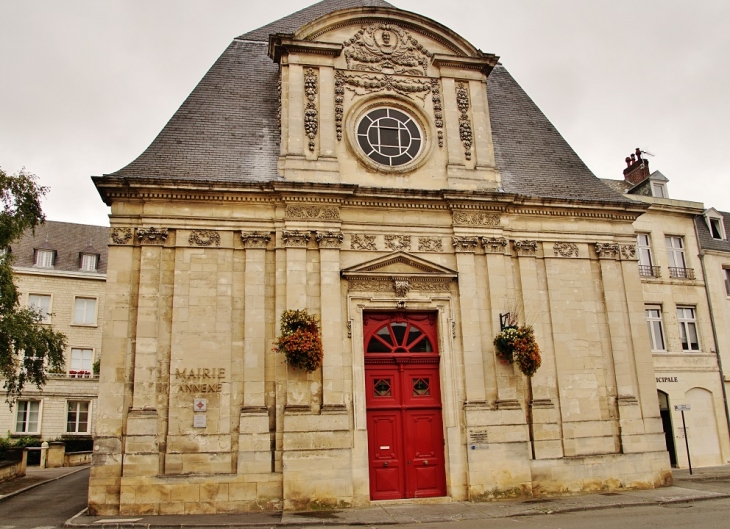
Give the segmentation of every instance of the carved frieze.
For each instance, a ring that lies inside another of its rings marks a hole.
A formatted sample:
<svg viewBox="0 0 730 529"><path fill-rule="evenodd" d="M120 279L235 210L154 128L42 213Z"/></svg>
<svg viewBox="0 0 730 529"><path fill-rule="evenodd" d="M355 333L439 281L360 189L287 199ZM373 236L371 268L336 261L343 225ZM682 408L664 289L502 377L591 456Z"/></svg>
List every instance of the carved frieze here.
<svg viewBox="0 0 730 529"><path fill-rule="evenodd" d="M533 257L536 256L538 245L537 241L533 240L524 240L520 241L514 241L513 244L518 256L529 256Z"/></svg>
<svg viewBox="0 0 730 529"><path fill-rule="evenodd" d="M475 252L478 245L478 237L470 237L454 236L453 239L453 244L454 248L457 253L471 253Z"/></svg>
<svg viewBox="0 0 730 529"><path fill-rule="evenodd" d="M313 68L307 68L304 78L304 87L306 99L307 100L304 113L304 124L305 132L309 140L309 150L313 152L315 148L315 144L314 140L316 136L318 128L318 114L316 102L316 98L318 89L318 78Z"/></svg>
<svg viewBox="0 0 730 529"><path fill-rule="evenodd" d="M320 220L336 220L340 219L339 208L335 206L308 206L290 205L286 207L285 214L286 218L295 219Z"/></svg>
<svg viewBox="0 0 730 529"><path fill-rule="evenodd" d="M483 247L487 253L501 253L503 254L507 245L507 239L503 237L481 237L480 239Z"/></svg>
<svg viewBox="0 0 730 529"><path fill-rule="evenodd" d="M620 254L620 249L618 244L614 243L595 243L595 251L599 258L604 259L617 259Z"/></svg>
<svg viewBox="0 0 730 529"><path fill-rule="evenodd" d="M343 236L342 233L330 231L326 232L316 232L315 239L318 244L320 248L340 248L343 240Z"/></svg>
<svg viewBox="0 0 730 529"><path fill-rule="evenodd" d="M394 24L386 23L376 23L362 28L351 38L343 42L343 54L347 63L348 69L369 71L393 74L420 75L427 75L428 67L433 54L423 47L409 32Z"/></svg>
<svg viewBox="0 0 730 529"><path fill-rule="evenodd" d="M254 231L250 233L245 233L245 232L241 234L241 239L244 244L244 248L248 249L257 248L266 248L271 239L271 235Z"/></svg>
<svg viewBox="0 0 730 529"><path fill-rule="evenodd" d="M570 257L579 257L579 250L578 246L574 243L562 242L556 242L553 247L554 253L555 256Z"/></svg>
<svg viewBox="0 0 730 529"><path fill-rule="evenodd" d="M282 233L282 240L285 247L299 247L306 248L311 237L311 234L308 232L304 232L297 230L291 231L283 230Z"/></svg>
<svg viewBox="0 0 730 529"><path fill-rule="evenodd" d="M620 245L620 249L622 258L626 260L632 260L636 259L636 245L632 244L626 245Z"/></svg>
<svg viewBox="0 0 730 529"><path fill-rule="evenodd" d="M151 227L147 228L137 228L137 238L141 244L163 244L168 237L168 232L167 228L160 228Z"/></svg>
<svg viewBox="0 0 730 529"><path fill-rule="evenodd" d="M441 252L443 248L442 247L442 239L437 237L418 237L418 247L419 251L428 252Z"/></svg>
<svg viewBox="0 0 730 529"><path fill-rule="evenodd" d="M405 297L409 291L434 292L449 292L449 280L440 278L420 278L416 279L412 278L388 278L354 279L348 280L348 288L350 291L367 292L390 292L395 293L397 297Z"/></svg>
<svg viewBox="0 0 730 529"><path fill-rule="evenodd" d="M377 250L376 241L375 243L376 238L374 235L356 234L351 235L351 241L350 248L356 250Z"/></svg>
<svg viewBox="0 0 730 529"><path fill-rule="evenodd" d="M453 211L453 225L476 226L499 226L500 222L500 214L492 214L476 211L478 212L466 211Z"/></svg>
<svg viewBox="0 0 730 529"><path fill-rule="evenodd" d="M424 101L427 95L432 91L433 87L432 81L405 77L396 77L389 75L346 74L338 70L335 75L335 81L336 87L340 86L358 96L385 91L394 92L409 98L415 96Z"/></svg>
<svg viewBox="0 0 730 529"><path fill-rule="evenodd" d="M209 246L213 245L220 246L220 235L218 231L214 230L192 230L191 234L188 240L189 244L193 245L194 244L200 246Z"/></svg>
<svg viewBox="0 0 730 529"><path fill-rule="evenodd" d="M132 238L132 232L131 228L113 228L111 231L110 236L113 243L118 244L127 244Z"/></svg>
<svg viewBox="0 0 730 529"><path fill-rule="evenodd" d="M395 251L409 251L411 247L411 235L385 235L385 246L389 249Z"/></svg>
<svg viewBox="0 0 730 529"><path fill-rule="evenodd" d="M456 85L457 105L460 113L459 122L460 137L462 141L465 151L465 156L466 160L471 160L472 130L468 112L470 104L468 91L466 85L460 82Z"/></svg>

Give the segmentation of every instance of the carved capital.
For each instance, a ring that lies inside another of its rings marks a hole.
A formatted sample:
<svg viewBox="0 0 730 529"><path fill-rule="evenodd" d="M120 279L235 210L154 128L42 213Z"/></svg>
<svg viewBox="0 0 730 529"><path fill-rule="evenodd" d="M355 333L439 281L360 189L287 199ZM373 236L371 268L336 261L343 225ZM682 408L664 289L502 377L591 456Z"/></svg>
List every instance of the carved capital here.
<svg viewBox="0 0 730 529"><path fill-rule="evenodd" d="M282 240L285 247L299 247L306 248L311 237L311 234L307 232L302 232L298 230L290 231L282 231Z"/></svg>
<svg viewBox="0 0 730 529"><path fill-rule="evenodd" d="M351 241L350 248L356 250L377 250L375 239L376 239L374 235L356 234L351 235Z"/></svg>
<svg viewBox="0 0 730 529"><path fill-rule="evenodd" d="M411 235L385 235L385 244L387 248L393 251L409 251L411 248Z"/></svg>
<svg viewBox="0 0 730 529"><path fill-rule="evenodd" d="M614 243L595 243L595 249L597 256L601 259L618 259L620 254L620 249L618 244Z"/></svg>
<svg viewBox="0 0 730 529"><path fill-rule="evenodd" d="M188 240L189 244L193 245L194 244L200 246L209 246L213 245L220 246L220 235L218 231L214 230L193 230L190 235Z"/></svg>
<svg viewBox="0 0 730 529"><path fill-rule="evenodd" d="M538 246L538 242L534 240L525 240L521 241L514 241L513 244L518 256L522 256L535 257L537 250Z"/></svg>
<svg viewBox="0 0 730 529"><path fill-rule="evenodd" d="M453 239L453 244L454 248L457 253L474 253L478 245L478 237L466 237L454 236Z"/></svg>
<svg viewBox="0 0 730 529"><path fill-rule="evenodd" d="M500 215L481 212L463 211L453 211L453 224L463 226L499 226L500 222Z"/></svg>
<svg viewBox="0 0 730 529"><path fill-rule="evenodd" d="M483 247L487 253L496 253L503 254L508 243L506 238L502 237L481 237L480 239Z"/></svg>
<svg viewBox="0 0 730 529"><path fill-rule="evenodd" d="M579 250L578 246L574 243L562 242L555 243L553 248L555 256L570 257L579 257Z"/></svg>
<svg viewBox="0 0 730 529"><path fill-rule="evenodd" d="M110 236L113 243L123 245L128 243L132 238L132 228L113 228L110 233Z"/></svg>
<svg viewBox="0 0 730 529"><path fill-rule="evenodd" d="M339 208L335 206L308 206L290 205L286 207L285 214L286 218L295 219L320 220L338 220L340 217L339 212Z"/></svg>
<svg viewBox="0 0 730 529"><path fill-rule="evenodd" d="M160 228L151 227L147 228L137 228L137 238L140 244L163 244L168 238L168 228Z"/></svg>
<svg viewBox="0 0 730 529"><path fill-rule="evenodd" d="M241 233L241 239L246 249L256 248L265 249L272 238L269 234L261 233L255 231L250 233Z"/></svg>
<svg viewBox="0 0 730 529"><path fill-rule="evenodd" d="M424 252L441 252L443 248L442 243L442 239L437 237L418 237L418 250Z"/></svg>
<svg viewBox="0 0 730 529"><path fill-rule="evenodd" d="M316 232L315 239L318 244L320 248L340 248L343 240L343 235L338 232L327 231L329 232Z"/></svg>

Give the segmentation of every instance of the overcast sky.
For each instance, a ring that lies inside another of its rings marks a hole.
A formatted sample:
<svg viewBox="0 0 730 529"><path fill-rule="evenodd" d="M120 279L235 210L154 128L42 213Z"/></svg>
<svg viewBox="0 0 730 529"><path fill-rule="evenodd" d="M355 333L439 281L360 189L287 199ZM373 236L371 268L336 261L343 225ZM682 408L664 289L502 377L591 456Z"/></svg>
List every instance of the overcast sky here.
<svg viewBox="0 0 730 529"><path fill-rule="evenodd" d="M435 19L459 33L483 51L499 55L502 62L598 177L622 179L623 159L638 146L654 154L649 166L669 177L669 197L699 201L722 210L730 210L727 160L730 122L730 1L631 0L498 0L394 0L395 6ZM43 206L50 220L108 225L107 212L89 177L116 171L141 154L234 37L309 5L309 0L279 0L272 2L245 0L12 1L0 1L0 167L12 173L24 166L52 189Z"/></svg>

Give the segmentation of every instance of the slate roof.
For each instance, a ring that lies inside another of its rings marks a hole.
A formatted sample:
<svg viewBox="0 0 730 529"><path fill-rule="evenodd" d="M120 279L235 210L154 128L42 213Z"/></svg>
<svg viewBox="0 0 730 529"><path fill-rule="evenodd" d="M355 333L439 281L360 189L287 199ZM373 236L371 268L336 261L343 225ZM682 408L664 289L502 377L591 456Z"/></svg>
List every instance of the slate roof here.
<svg viewBox="0 0 730 529"><path fill-rule="evenodd" d="M727 239L723 240L713 238L703 215L695 216L695 223L699 240L700 247L703 249L723 251L730 253L730 240ZM718 212L722 216L726 235L730 237L730 213L726 212Z"/></svg>
<svg viewBox="0 0 730 529"><path fill-rule="evenodd" d="M232 182L264 182L282 179L276 170L279 152L278 97L277 93L278 67L267 55L268 34L274 32L293 32L299 27L329 12L343 8L365 6L393 6L381 0L326 0L270 24L244 34L230 44L148 148L133 162L109 176L116 177ZM502 65L497 65L488 79L488 95L497 167L502 173L504 192L558 199L581 199L623 203L632 202L597 179Z"/></svg>
<svg viewBox="0 0 730 529"><path fill-rule="evenodd" d="M18 241L11 243L12 266L17 267L34 267L34 249L47 249L57 251L53 269L72 272L80 272L80 253L94 253L99 255L97 263L97 272L105 275L107 267L108 244L110 228L99 226L50 221L36 227L34 235L28 229Z"/></svg>

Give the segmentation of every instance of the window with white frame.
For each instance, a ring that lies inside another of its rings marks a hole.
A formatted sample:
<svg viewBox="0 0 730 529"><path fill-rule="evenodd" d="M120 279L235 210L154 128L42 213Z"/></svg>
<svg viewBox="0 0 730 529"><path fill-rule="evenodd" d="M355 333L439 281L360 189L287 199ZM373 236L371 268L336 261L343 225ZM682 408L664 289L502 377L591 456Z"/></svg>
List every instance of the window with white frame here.
<svg viewBox="0 0 730 529"><path fill-rule="evenodd" d="M81 271L91 271L93 272L97 270L98 255L94 254L82 254L81 258L80 267Z"/></svg>
<svg viewBox="0 0 730 529"><path fill-rule="evenodd" d="M96 298L91 298L77 297L75 299L73 323L79 325L94 325L96 321Z"/></svg>
<svg viewBox="0 0 730 529"><path fill-rule="evenodd" d="M51 302L51 296L43 294L29 294L28 299L28 305L33 308L41 314L42 320L41 318L42 323L51 323L51 314L50 310Z"/></svg>
<svg viewBox="0 0 730 529"><path fill-rule="evenodd" d="M55 251L51 250L47 250L37 249L35 252L35 256L34 265L37 267L48 268L52 268L54 265Z"/></svg>
<svg viewBox="0 0 730 529"><path fill-rule="evenodd" d="M686 268L683 237L673 236L666 236L666 244L669 263L669 267L676 268Z"/></svg>
<svg viewBox="0 0 730 529"><path fill-rule="evenodd" d="M40 417L40 401L24 400L19 400L16 405L16 414L15 433L20 433L35 434L39 433Z"/></svg>
<svg viewBox="0 0 730 529"><path fill-rule="evenodd" d="M653 182L651 187L652 189L652 196L658 198L667 198L667 194L666 185L662 183Z"/></svg>
<svg viewBox="0 0 730 529"><path fill-rule="evenodd" d="M67 401L67 416L66 433L89 433L89 425L90 401Z"/></svg>
<svg viewBox="0 0 730 529"><path fill-rule="evenodd" d="M726 292L727 296L730 296L730 269L723 269L724 277Z"/></svg>
<svg viewBox="0 0 730 529"><path fill-rule="evenodd" d="M723 240L727 239L727 234L725 229L723 215L714 208L710 208L704 211L703 216L712 238L715 239Z"/></svg>
<svg viewBox="0 0 730 529"><path fill-rule="evenodd" d="M638 233L637 236L637 245L639 261L640 265L648 266L652 266L653 262L651 249L650 238L649 234L643 233Z"/></svg>
<svg viewBox="0 0 730 529"><path fill-rule="evenodd" d="M677 310L681 341L683 351L699 351L700 347L698 337L695 313L695 309L691 307L678 307Z"/></svg>
<svg viewBox="0 0 730 529"><path fill-rule="evenodd" d="M83 378L87 378L91 376L93 367L93 349L89 348L71 348L71 359L69 373L72 377Z"/></svg>
<svg viewBox="0 0 730 529"><path fill-rule="evenodd" d="M666 351L662 320L662 312L660 306L646 306L645 310L649 333L652 351Z"/></svg>

